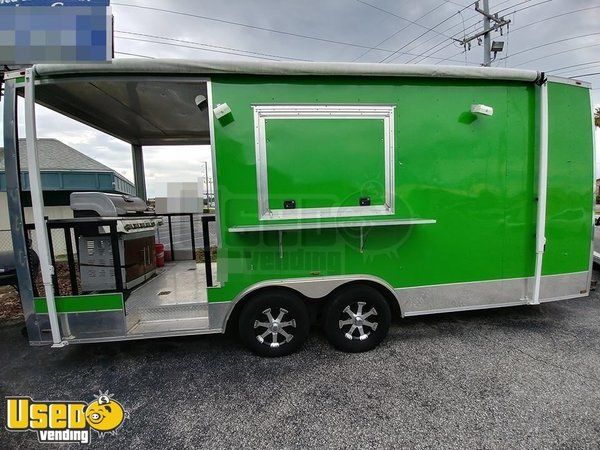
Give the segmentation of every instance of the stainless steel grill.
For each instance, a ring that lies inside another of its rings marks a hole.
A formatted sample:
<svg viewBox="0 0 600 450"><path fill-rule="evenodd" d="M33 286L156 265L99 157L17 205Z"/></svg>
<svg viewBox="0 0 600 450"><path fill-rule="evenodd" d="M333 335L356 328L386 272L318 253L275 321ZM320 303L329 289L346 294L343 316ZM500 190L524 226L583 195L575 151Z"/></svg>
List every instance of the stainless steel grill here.
<svg viewBox="0 0 600 450"><path fill-rule="evenodd" d="M84 217L95 216L111 218L112 217L118 217L130 215L143 214L147 211L147 205L141 198L122 194L115 194L99 192L73 192L70 197L70 205L76 217Z"/></svg>
<svg viewBox="0 0 600 450"><path fill-rule="evenodd" d="M152 277L156 272L155 249L155 229L163 222L149 211L144 200L134 196L96 192L76 192L71 194L70 205L76 217L96 217L117 219L119 259L124 289L131 289ZM114 259L110 235L105 227L94 226L84 230L78 238L78 248L82 290L86 292L101 291L108 291L117 289L115 276Z"/></svg>

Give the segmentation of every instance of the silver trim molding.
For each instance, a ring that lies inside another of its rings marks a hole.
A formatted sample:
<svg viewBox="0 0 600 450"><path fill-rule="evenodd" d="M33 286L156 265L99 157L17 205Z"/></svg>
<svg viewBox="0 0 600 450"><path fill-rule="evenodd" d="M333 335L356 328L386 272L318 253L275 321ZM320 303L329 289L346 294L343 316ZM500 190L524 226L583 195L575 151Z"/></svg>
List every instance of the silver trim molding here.
<svg viewBox="0 0 600 450"><path fill-rule="evenodd" d="M299 105L278 105L253 105L255 136L255 149L259 214L259 220L327 218L386 215L394 214L394 115L395 105L389 105L348 104L338 105ZM328 119L383 120L384 127L385 179L385 204L381 205L342 207L283 209L270 209L269 205L267 151L266 119L317 119Z"/></svg>
<svg viewBox="0 0 600 450"><path fill-rule="evenodd" d="M395 290L403 316L410 316L512 306L529 304L533 295L534 283L534 277L532 277L436 285L419 287L399 288ZM572 298L581 297L589 295L588 271L556 275L541 276L540 303Z"/></svg>

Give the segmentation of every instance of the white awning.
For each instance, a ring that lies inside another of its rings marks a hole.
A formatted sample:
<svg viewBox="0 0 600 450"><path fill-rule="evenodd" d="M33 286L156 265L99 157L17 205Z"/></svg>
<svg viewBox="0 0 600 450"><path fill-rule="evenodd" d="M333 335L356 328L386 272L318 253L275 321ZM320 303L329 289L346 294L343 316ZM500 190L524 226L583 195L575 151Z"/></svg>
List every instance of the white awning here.
<svg viewBox="0 0 600 450"><path fill-rule="evenodd" d="M116 59L109 63L91 64L42 64L34 66L39 77L51 77L61 75L158 74L171 74L176 75L193 74L198 75L221 74L284 75L297 76L362 76L447 78L509 80L532 82L537 80L540 74L533 70L481 67L429 65L362 63L333 62L259 61L184 60L180 59Z"/></svg>

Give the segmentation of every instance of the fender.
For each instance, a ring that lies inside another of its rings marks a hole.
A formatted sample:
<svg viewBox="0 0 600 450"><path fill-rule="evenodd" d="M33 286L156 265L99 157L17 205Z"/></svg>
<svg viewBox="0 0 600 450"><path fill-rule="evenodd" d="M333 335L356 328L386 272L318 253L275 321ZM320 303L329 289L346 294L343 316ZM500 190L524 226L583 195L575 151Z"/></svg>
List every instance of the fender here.
<svg viewBox="0 0 600 450"><path fill-rule="evenodd" d="M224 318L222 328L224 333L231 314L237 303L253 292L263 288L274 287L282 287L289 288L309 298L318 299L326 296L339 287L350 282L363 281L369 281L377 284L384 288L395 298L403 318L404 316L398 295L392 286L384 280L376 276L375 275L354 275L334 276L269 280L265 280L254 284L248 287L238 294L230 304L230 308Z"/></svg>

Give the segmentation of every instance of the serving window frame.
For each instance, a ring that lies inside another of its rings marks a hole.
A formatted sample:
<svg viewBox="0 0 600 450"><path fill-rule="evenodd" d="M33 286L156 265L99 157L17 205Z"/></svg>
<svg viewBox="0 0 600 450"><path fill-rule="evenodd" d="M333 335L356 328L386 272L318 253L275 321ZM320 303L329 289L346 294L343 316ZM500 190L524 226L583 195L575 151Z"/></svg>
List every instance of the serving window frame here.
<svg viewBox="0 0 600 450"><path fill-rule="evenodd" d="M304 219L359 217L390 215L394 215L394 202L395 190L394 178L395 154L394 131L394 119L395 105L368 104L252 104L254 119L258 212L259 220ZM385 190L384 203L378 205L280 209L271 209L269 205L267 140L266 131L266 121L275 119L330 119L383 120L384 164L384 184Z"/></svg>

